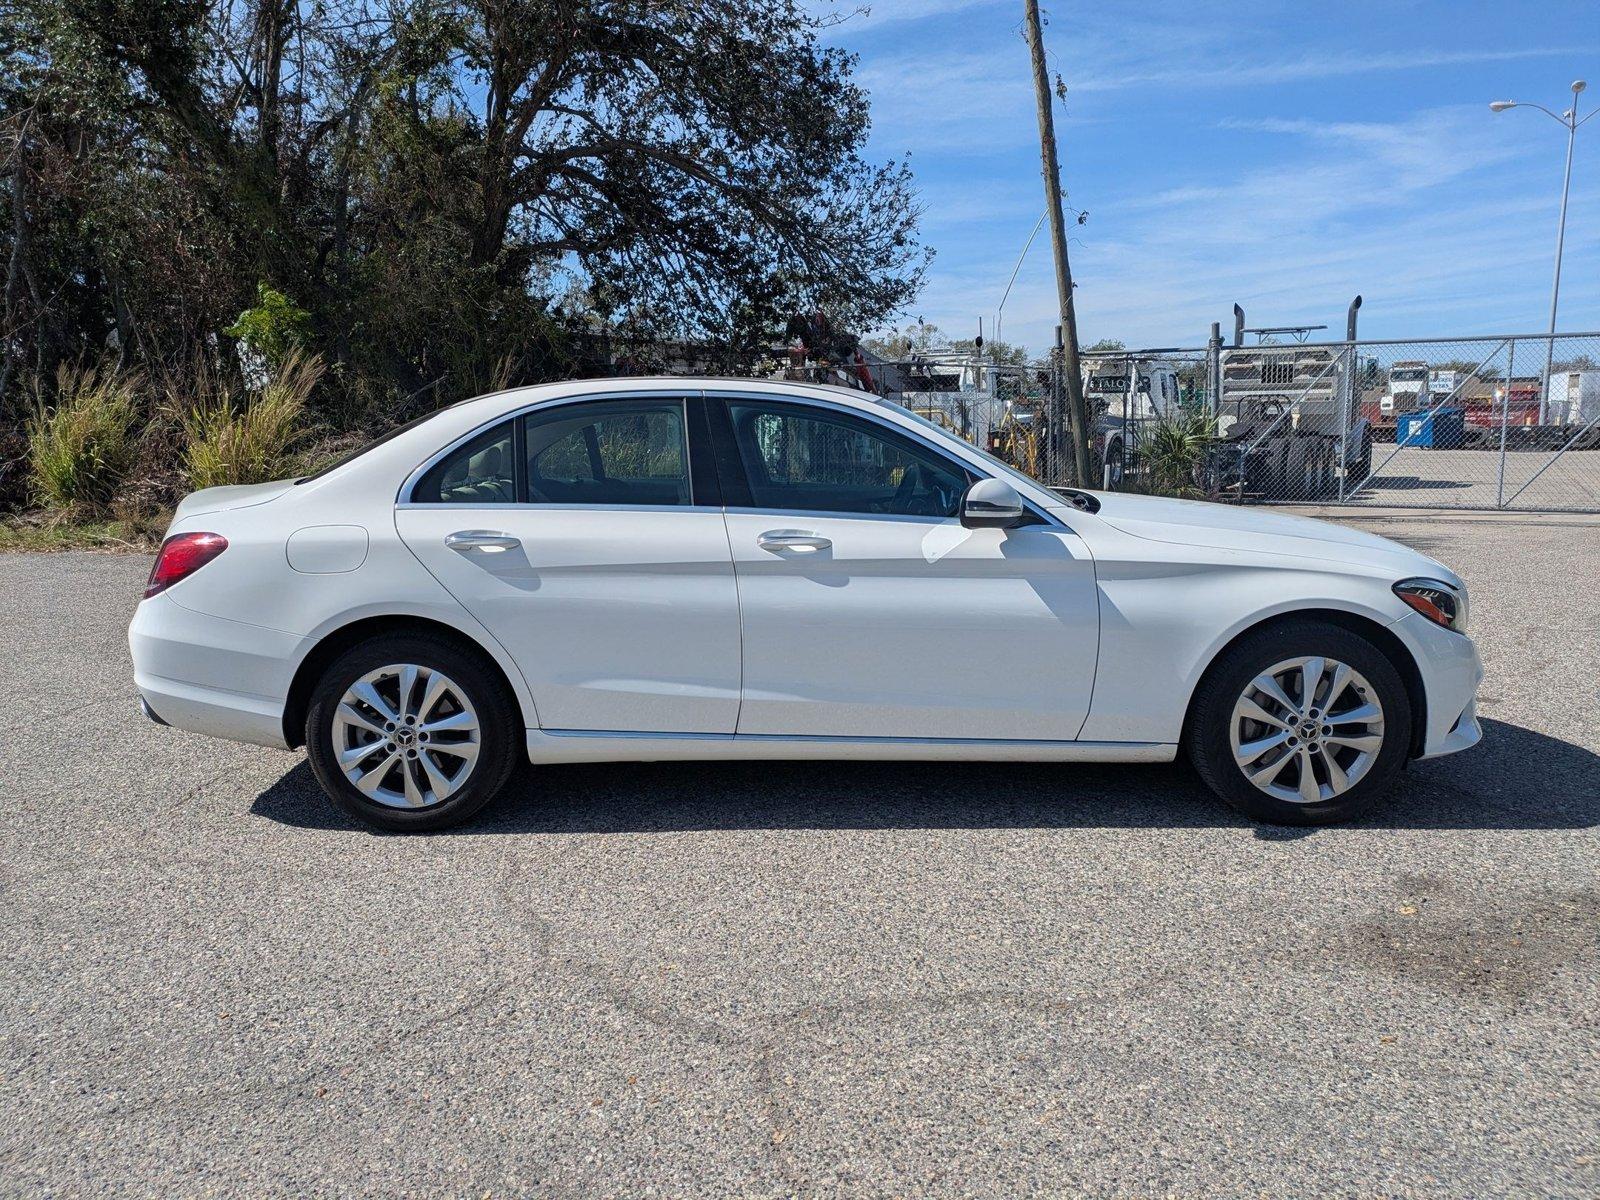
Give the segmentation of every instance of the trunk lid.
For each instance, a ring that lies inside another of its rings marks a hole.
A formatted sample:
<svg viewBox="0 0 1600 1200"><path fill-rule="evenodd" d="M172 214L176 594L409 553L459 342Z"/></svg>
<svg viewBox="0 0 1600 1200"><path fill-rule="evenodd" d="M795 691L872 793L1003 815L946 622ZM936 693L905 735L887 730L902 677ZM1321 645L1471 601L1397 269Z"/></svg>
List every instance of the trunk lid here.
<svg viewBox="0 0 1600 1200"><path fill-rule="evenodd" d="M189 517L263 504L276 498L294 486L294 480L280 480L260 484L221 486L203 489L187 496L178 506L174 515L174 522Z"/></svg>

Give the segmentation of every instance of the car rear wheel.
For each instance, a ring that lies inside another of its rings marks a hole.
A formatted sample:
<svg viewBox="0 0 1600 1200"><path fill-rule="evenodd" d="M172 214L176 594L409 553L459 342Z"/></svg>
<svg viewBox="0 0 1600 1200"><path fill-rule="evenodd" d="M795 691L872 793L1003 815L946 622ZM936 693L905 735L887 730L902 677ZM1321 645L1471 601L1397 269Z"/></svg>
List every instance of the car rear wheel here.
<svg viewBox="0 0 1600 1200"><path fill-rule="evenodd" d="M1348 629L1322 622L1294 620L1249 635L1227 650L1206 676L1196 694L1186 735L1192 760L1205 783L1230 805L1263 822L1293 825L1323 825L1347 820L1388 789L1407 760L1413 718L1407 691L1393 663L1377 646Z"/></svg>
<svg viewBox="0 0 1600 1200"><path fill-rule="evenodd" d="M308 707L306 741L311 766L321 786L341 807L364 822L390 830L417 831L445 828L472 817L502 791L515 765L515 703L505 687L477 657L446 640L423 635L384 635L355 646L332 663L319 682Z"/></svg>

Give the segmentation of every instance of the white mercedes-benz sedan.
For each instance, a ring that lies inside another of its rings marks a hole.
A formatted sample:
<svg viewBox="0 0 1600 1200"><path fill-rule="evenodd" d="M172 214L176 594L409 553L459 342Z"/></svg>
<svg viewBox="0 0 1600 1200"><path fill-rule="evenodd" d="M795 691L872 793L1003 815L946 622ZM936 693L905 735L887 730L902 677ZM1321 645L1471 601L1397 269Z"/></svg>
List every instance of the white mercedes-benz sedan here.
<svg viewBox="0 0 1600 1200"><path fill-rule="evenodd" d="M521 754L533 763L734 758L1167 762L1183 751L1216 795L1259 820L1305 825L1340 821L1389 788L1408 760L1467 749L1481 738L1473 701L1481 675L1462 581L1442 564L1379 536L1256 509L1105 493L1054 493L905 409L847 389L763 381L666 378L570 382L487 395L440 410L307 479L198 491L179 506L129 630L136 684L149 717L181 729L280 748L304 747L328 796L357 817L388 829L438 829L472 816L504 789Z"/></svg>

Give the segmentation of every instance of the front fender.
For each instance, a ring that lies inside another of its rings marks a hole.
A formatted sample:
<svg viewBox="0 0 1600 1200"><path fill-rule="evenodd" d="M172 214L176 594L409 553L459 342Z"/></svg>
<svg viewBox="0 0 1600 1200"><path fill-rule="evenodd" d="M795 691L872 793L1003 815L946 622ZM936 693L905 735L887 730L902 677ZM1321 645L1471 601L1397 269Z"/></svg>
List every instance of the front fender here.
<svg viewBox="0 0 1600 1200"><path fill-rule="evenodd" d="M1401 618L1398 601L1377 580L1294 566L1241 565L1189 562L1129 562L1104 564L1097 559L1101 624L1101 651L1089 717L1079 736L1084 740L1178 742L1191 698L1203 673L1225 646L1251 627L1291 613L1338 612L1388 628ZM1263 604L1262 596L1278 597Z"/></svg>

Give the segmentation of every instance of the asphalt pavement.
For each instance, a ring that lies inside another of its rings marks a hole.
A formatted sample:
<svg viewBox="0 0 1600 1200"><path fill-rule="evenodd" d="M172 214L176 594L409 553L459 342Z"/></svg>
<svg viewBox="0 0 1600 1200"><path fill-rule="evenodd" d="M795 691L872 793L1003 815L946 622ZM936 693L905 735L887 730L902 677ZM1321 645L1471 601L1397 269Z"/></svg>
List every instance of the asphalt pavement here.
<svg viewBox="0 0 1600 1200"><path fill-rule="evenodd" d="M1183 767L675 764L552 768L526 773L515 796L469 829L428 837L380 836L355 827L323 801L301 755L230 745L154 726L138 714L123 634L149 561L110 555L0 556L0 689L7 706L0 760L0 1194L8 1196L372 1195L531 1196L1596 1196L1600 1186L1600 525L1453 521L1433 515L1362 522L1451 562L1472 585L1487 740L1472 752L1412 768L1394 801L1356 826L1309 832L1256 827L1220 808Z"/></svg>

